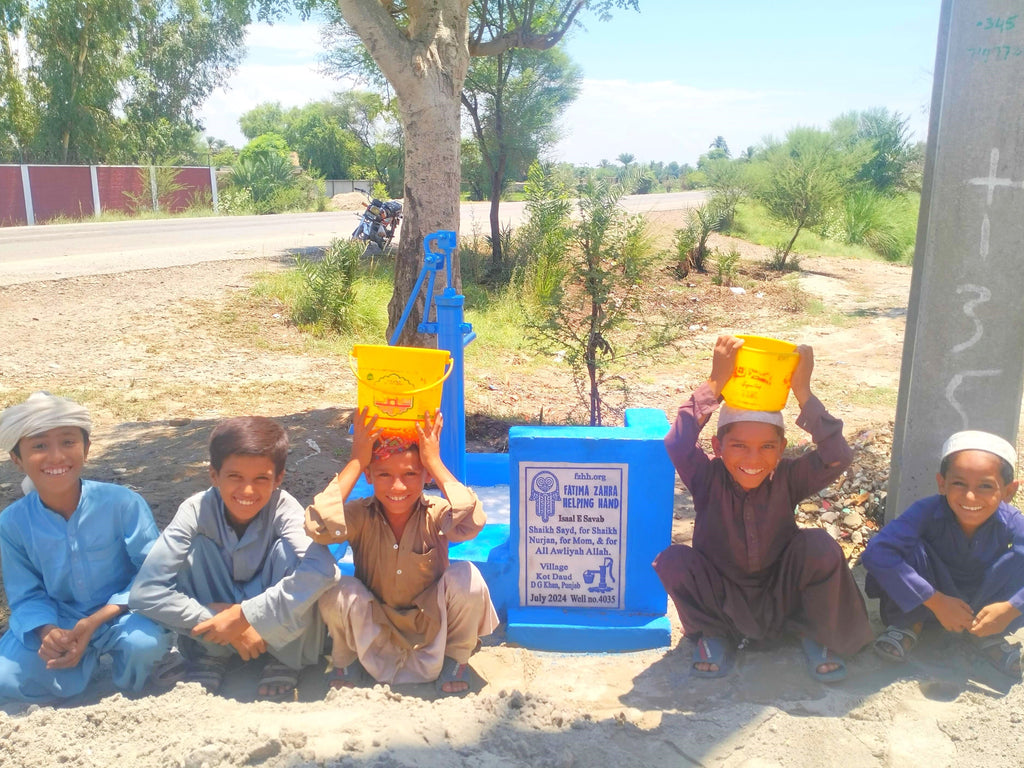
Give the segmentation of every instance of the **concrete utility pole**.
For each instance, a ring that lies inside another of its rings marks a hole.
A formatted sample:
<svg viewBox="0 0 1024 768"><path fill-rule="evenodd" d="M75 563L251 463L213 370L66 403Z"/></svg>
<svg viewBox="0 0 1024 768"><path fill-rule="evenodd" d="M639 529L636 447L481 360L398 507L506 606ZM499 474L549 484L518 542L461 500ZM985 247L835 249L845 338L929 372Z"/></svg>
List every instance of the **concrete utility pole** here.
<svg viewBox="0 0 1024 768"><path fill-rule="evenodd" d="M886 518L891 521L916 499L937 492L934 479L940 447L950 433L967 428L990 431L1016 443L1024 382L1024 4L1011 0L943 0L923 187L898 398Z"/></svg>

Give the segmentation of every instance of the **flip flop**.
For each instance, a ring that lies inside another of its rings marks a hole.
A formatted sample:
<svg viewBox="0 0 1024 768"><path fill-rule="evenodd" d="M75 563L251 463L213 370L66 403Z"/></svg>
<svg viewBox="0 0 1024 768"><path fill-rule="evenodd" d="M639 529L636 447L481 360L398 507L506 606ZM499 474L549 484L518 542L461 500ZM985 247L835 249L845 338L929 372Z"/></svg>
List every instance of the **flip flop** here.
<svg viewBox="0 0 1024 768"><path fill-rule="evenodd" d="M264 701L284 701L294 697L298 682L299 672L278 661L266 661L257 685L257 698ZM276 689L274 693L259 693L259 689L264 687Z"/></svg>
<svg viewBox="0 0 1024 768"><path fill-rule="evenodd" d="M171 648L154 666L151 672L151 682L159 688L169 688L185 678L188 668L188 662L176 648Z"/></svg>
<svg viewBox="0 0 1024 768"><path fill-rule="evenodd" d="M187 669L183 678L184 682L189 683L193 682L198 683L208 692L214 694L218 692L222 684L230 662L230 657L221 657L204 654L188 661Z"/></svg>
<svg viewBox="0 0 1024 768"><path fill-rule="evenodd" d="M469 665L457 662L454 658L449 657L445 657L440 675L435 682L435 688L437 692L444 696L460 696L469 692ZM466 683L466 688L461 690L453 691L444 691L443 686L447 683L452 683L454 682L462 682Z"/></svg>
<svg viewBox="0 0 1024 768"><path fill-rule="evenodd" d="M917 645L920 636L911 629L889 625L882 633L877 636L872 646L874 653L881 659L895 663L905 663L909 654Z"/></svg>
<svg viewBox="0 0 1024 768"><path fill-rule="evenodd" d="M344 667L332 667L327 674L328 683L330 687L337 690L354 688L363 686L366 682L368 675L358 659Z"/></svg>
<svg viewBox="0 0 1024 768"><path fill-rule="evenodd" d="M696 643L693 654L690 674L695 678L712 679L724 677L732 668L734 657L734 651L729 641L720 637L701 637ZM698 663L713 664L717 666L717 670L705 670L696 668Z"/></svg>
<svg viewBox="0 0 1024 768"><path fill-rule="evenodd" d="M844 660L826 647L809 638L805 637L800 640L807 662L807 668L810 675L816 680L823 683L839 682L847 677L847 668ZM820 672L817 668L823 664L834 664L839 666L828 672Z"/></svg>
<svg viewBox="0 0 1024 768"><path fill-rule="evenodd" d="M984 638L972 638L972 642L980 655L989 663L1002 674L1017 680L1022 679L1021 660L1021 646L1017 644L1010 644L1004 635L995 635Z"/></svg>

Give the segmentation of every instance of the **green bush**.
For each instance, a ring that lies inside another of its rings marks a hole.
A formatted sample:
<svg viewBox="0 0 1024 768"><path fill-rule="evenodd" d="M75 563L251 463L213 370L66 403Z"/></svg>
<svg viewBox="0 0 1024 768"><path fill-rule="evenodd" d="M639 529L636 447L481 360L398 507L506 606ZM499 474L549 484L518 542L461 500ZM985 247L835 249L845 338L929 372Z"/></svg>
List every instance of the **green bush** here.
<svg viewBox="0 0 1024 768"><path fill-rule="evenodd" d="M712 282L717 285L726 286L732 286L735 278L737 265L741 256L736 248L732 248L727 254L717 250L714 250L711 255L711 261L713 269Z"/></svg>
<svg viewBox="0 0 1024 768"><path fill-rule="evenodd" d="M358 241L334 239L319 259L296 258L296 264L302 275L302 290L293 307L292 319L298 325L320 333L332 332L339 333L348 330L353 325L353 310L355 303L354 287L363 247Z"/></svg>
<svg viewBox="0 0 1024 768"><path fill-rule="evenodd" d="M573 198L565 181L556 174L546 174L538 162L530 166L524 191L527 201L527 222L515 232L510 249L506 251L514 273L514 280L527 304L548 305L558 297L567 270L565 259L571 241L570 218Z"/></svg>
<svg viewBox="0 0 1024 768"><path fill-rule="evenodd" d="M261 213L271 212L270 200L281 191L294 185L294 175L293 167L287 159L275 153L265 153L249 156L240 156L233 167L231 175L231 183L233 187L248 189L257 211Z"/></svg>

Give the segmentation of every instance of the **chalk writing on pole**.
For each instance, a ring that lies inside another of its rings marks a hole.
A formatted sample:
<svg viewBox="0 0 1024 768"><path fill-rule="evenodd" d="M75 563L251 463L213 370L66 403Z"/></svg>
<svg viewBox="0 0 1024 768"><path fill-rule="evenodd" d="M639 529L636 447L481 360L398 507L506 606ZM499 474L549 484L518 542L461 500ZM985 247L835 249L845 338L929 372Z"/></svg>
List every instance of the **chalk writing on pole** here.
<svg viewBox="0 0 1024 768"><path fill-rule="evenodd" d="M961 417L962 425L961 429L969 429L969 424L968 415L964 407L956 397L956 390L963 384L965 379L975 377L997 377L1003 373L1002 369L993 369L989 370L973 370L963 371L954 375L947 386L945 391L946 399Z"/></svg>
<svg viewBox="0 0 1024 768"><path fill-rule="evenodd" d="M972 336L967 340L957 344L952 349L952 353L959 353L973 346L983 337L984 327L974 310L977 305L987 303L991 298L991 292L987 287L970 284L965 284L957 287L956 291L958 295L967 292L974 292L978 294L978 298L964 302L962 309L963 313L975 323L975 330Z"/></svg>
<svg viewBox="0 0 1024 768"><path fill-rule="evenodd" d="M969 283L958 285L956 291L958 295L975 294L962 304L962 312L974 322L974 330L971 337L951 347L952 354L960 354L975 346L984 336L984 324L975 311L977 307L990 301L992 297L991 290L986 286ZM1000 152L996 146L989 151L988 176L971 178L967 181L968 185L983 187L986 191L986 209L992 205L996 189L1024 189L1024 181L1015 181L1011 178L998 176ZM981 370L963 370L954 374L946 385L945 398L961 418L963 430L970 427L968 413L957 393L968 379L999 377L1003 373L1003 369L985 369ZM991 223L987 209L982 215L979 249L979 255L983 263L989 258L991 244ZM1003 20L987 19L985 29L1009 30L1013 28L1017 17L1013 16Z"/></svg>

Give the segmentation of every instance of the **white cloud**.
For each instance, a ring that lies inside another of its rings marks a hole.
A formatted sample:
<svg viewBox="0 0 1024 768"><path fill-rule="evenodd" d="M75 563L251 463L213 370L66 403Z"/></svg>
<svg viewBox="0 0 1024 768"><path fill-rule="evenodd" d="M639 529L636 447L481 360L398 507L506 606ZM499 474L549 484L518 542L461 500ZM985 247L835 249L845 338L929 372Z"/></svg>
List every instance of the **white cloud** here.
<svg viewBox="0 0 1024 768"><path fill-rule="evenodd" d="M264 53L270 51L278 51L289 52L300 57L314 59L321 49L320 30L317 22L304 22L292 24L275 24L257 23L248 27L246 41L250 53Z"/></svg>
<svg viewBox="0 0 1024 768"><path fill-rule="evenodd" d="M279 102L285 107L300 106L310 102L330 97L333 93L351 88L350 84L319 73L317 57L320 50L319 33L315 23L296 24L254 25L248 30L249 54L239 67L226 88L217 89L208 100L200 114L205 126L205 134L225 140L238 148L246 142L238 126L239 116L262 102Z"/></svg>

